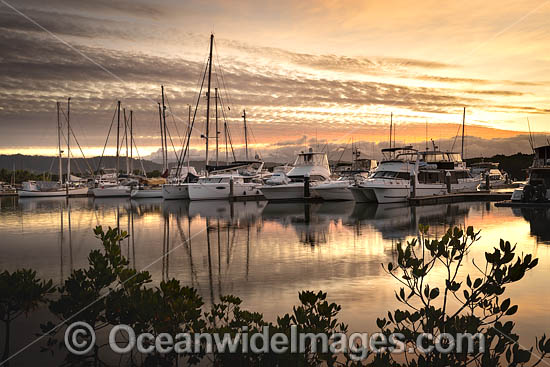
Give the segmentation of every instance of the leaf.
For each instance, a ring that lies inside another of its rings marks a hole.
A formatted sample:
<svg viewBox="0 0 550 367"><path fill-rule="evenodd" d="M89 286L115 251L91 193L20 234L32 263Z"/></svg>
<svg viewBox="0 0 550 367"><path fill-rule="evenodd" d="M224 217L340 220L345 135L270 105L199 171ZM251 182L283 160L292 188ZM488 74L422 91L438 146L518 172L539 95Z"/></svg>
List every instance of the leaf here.
<svg viewBox="0 0 550 367"><path fill-rule="evenodd" d="M516 313L518 309L518 307L519 306L515 305L511 307L506 311L506 315L509 316L510 316Z"/></svg>

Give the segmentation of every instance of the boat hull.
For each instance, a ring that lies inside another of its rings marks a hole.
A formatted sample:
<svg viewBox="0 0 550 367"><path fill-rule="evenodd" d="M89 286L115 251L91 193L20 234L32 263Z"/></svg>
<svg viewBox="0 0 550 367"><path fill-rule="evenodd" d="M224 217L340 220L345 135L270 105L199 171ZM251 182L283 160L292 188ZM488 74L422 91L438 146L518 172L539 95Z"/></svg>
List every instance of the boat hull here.
<svg viewBox="0 0 550 367"><path fill-rule="evenodd" d="M93 189L93 193L94 197L130 197L131 192L131 188L126 186L115 186L117 187L113 187L97 188Z"/></svg>
<svg viewBox="0 0 550 367"><path fill-rule="evenodd" d="M410 195L410 191L409 187L402 186L404 187L375 187L371 189L376 198L376 201L381 204L390 203L394 203L407 202Z"/></svg>
<svg viewBox="0 0 550 367"><path fill-rule="evenodd" d="M376 196L372 190L373 189L366 188L359 186L353 186L349 188L354 200L359 203L369 203L377 202Z"/></svg>
<svg viewBox="0 0 550 367"><path fill-rule="evenodd" d="M338 187L318 187L311 189L315 194L321 198L326 201L353 201L354 197L350 190L347 186L342 186Z"/></svg>
<svg viewBox="0 0 550 367"><path fill-rule="evenodd" d="M260 189L264 197L268 200L304 200L304 185L301 183L294 183L296 184L276 185L271 186L267 185L261 186ZM310 198L314 198L318 197L314 189L314 185L312 185L310 192Z"/></svg>
<svg viewBox="0 0 550 367"><path fill-rule="evenodd" d="M176 185L173 184L169 185L162 185L162 197L166 200L184 200L189 199L188 184L178 184Z"/></svg>
<svg viewBox="0 0 550 367"><path fill-rule="evenodd" d="M132 190L130 195L133 199L146 198L161 198L163 197L163 193L161 189L142 189L140 190Z"/></svg>
<svg viewBox="0 0 550 367"><path fill-rule="evenodd" d="M42 191L24 190L18 190L18 197L62 197L67 196L67 190ZM83 187L81 188L77 188L69 189L68 195L69 197L74 196L86 196L88 193L88 187Z"/></svg>
<svg viewBox="0 0 550 367"><path fill-rule="evenodd" d="M230 199L230 183L193 183L188 185L189 200L209 200ZM233 197L251 197L263 195L259 189L258 185L249 183L233 183Z"/></svg>

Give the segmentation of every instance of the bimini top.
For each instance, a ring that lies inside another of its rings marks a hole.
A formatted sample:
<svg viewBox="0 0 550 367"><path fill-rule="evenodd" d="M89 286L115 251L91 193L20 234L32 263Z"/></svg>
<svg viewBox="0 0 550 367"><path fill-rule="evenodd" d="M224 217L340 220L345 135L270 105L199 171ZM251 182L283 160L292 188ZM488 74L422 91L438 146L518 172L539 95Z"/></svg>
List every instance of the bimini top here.
<svg viewBox="0 0 550 367"><path fill-rule="evenodd" d="M300 152L297 156L294 166L317 166L324 167L328 169L328 161L326 153L318 152L314 152L310 150L309 152Z"/></svg>
<svg viewBox="0 0 550 367"><path fill-rule="evenodd" d="M428 163L443 162L462 162L462 159L460 153L453 152L435 151L427 151L423 152L420 152L421 156L422 156L422 160Z"/></svg>
<svg viewBox="0 0 550 367"><path fill-rule="evenodd" d="M380 151L382 151L382 153L388 152L407 151L414 151L414 152L418 151L411 146L404 146L402 147L384 148Z"/></svg>

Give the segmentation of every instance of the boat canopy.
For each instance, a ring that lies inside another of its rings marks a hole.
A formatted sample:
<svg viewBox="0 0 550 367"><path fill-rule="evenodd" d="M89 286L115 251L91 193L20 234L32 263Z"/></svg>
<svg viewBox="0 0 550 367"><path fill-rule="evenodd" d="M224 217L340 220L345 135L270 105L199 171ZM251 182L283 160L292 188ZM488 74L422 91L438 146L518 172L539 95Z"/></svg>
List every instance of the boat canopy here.
<svg viewBox="0 0 550 367"><path fill-rule="evenodd" d="M324 167L327 169L329 169L328 159L325 153L317 152L313 152L303 152L299 153L294 164L295 167L300 166L317 166Z"/></svg>

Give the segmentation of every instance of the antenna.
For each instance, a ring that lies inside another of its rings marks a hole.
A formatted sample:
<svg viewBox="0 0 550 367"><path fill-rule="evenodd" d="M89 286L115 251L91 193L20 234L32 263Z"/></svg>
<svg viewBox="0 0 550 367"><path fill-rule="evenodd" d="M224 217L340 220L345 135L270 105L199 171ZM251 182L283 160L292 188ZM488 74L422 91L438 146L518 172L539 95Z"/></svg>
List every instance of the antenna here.
<svg viewBox="0 0 550 367"><path fill-rule="evenodd" d="M530 124L530 122L527 116L528 129L529 131L529 140L531 148L533 151L534 153L534 146L535 144L534 139L531 133Z"/></svg>
<svg viewBox="0 0 550 367"><path fill-rule="evenodd" d="M428 123L426 119L425 126L425 150L428 151Z"/></svg>

